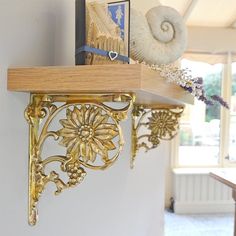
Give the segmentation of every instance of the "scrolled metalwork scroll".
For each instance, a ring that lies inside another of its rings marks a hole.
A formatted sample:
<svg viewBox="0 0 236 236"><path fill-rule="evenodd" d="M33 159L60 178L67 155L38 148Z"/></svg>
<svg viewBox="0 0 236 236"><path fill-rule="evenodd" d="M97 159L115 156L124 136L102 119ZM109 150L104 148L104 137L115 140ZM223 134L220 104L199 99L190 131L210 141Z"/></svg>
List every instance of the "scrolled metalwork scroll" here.
<svg viewBox="0 0 236 236"><path fill-rule="evenodd" d="M74 187L81 183L84 179L86 175L86 169L103 170L111 166L117 159L121 151L124 144L122 132L119 122L127 117L127 112L132 105L134 98L132 94L123 94L67 95L47 95L33 94L29 105L25 111L25 116L30 126L29 175L29 225L35 225L37 221L37 204L41 194L48 182L53 182L56 187L55 195L57 195L67 188ZM65 148L65 153L61 155L57 154L52 156L43 157L43 150L46 140L51 137L63 147ZM61 171L66 173L68 177L66 181L60 177L60 174L53 170L49 173L46 173L45 168L49 163L59 163ZM126 103L123 108L116 109L104 104L106 102L122 102ZM59 120L59 127L56 131L51 129L52 123ZM64 119L60 119L62 115Z"/></svg>
<svg viewBox="0 0 236 236"><path fill-rule="evenodd" d="M157 147L160 144L161 140L171 140L177 134L179 127L179 119L184 109L182 106L177 106L163 105L153 106L135 105L132 114L132 151L131 164L131 168L133 168L137 152L140 148L144 148L146 152Z"/></svg>

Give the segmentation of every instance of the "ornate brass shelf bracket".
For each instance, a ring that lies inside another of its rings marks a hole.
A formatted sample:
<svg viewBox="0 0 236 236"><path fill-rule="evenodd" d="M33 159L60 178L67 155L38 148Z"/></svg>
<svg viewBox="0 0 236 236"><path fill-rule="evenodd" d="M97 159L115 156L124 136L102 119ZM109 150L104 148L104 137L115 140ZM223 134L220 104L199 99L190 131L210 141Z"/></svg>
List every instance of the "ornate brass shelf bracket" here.
<svg viewBox="0 0 236 236"><path fill-rule="evenodd" d="M157 147L160 144L161 140L171 140L177 134L179 126L179 119L184 110L184 106L160 105L152 106L135 104L133 109L132 116L132 148L131 167L133 169L137 153L140 148L145 148L146 152Z"/></svg>
<svg viewBox="0 0 236 236"><path fill-rule="evenodd" d="M86 169L100 170L104 170L112 165L117 159L124 144L122 131L119 123L127 117L127 112L133 104L134 98L133 94L119 94L114 93L110 94L101 94L59 95L32 94L30 103L24 113L30 127L29 156L29 225L36 225L38 216L37 209L37 204L41 194L49 182L53 182L56 187L55 195L59 194L65 189L76 186L82 182L86 175ZM53 138L53 143L57 142L64 147L63 154L50 155L45 157L44 148L48 143L50 137ZM59 173L53 170L47 174L45 168L51 163L59 164L60 170L69 176L64 180ZM122 108L111 108L107 103L109 102L117 102L121 103Z"/></svg>

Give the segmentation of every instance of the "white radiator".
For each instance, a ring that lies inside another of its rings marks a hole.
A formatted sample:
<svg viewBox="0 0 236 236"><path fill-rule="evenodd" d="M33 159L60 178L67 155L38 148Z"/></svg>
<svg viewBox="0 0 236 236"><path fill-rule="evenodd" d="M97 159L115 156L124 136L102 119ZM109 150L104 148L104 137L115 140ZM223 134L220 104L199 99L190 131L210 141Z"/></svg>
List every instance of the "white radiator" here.
<svg viewBox="0 0 236 236"><path fill-rule="evenodd" d="M173 188L174 205L174 209L175 213L180 214L209 213L217 213L234 212L234 203L232 199L232 190L228 187L217 181L209 176L209 170L183 169L174 169L173 172L174 190Z"/></svg>

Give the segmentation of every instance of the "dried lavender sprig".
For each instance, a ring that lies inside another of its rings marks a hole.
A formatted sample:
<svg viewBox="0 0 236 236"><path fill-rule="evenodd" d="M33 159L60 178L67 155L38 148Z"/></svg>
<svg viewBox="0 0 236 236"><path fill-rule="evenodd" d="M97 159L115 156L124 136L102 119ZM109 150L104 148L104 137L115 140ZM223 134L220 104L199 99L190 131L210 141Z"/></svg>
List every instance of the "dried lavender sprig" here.
<svg viewBox="0 0 236 236"><path fill-rule="evenodd" d="M213 95L212 94L211 99L219 103L224 107L228 109L230 109L230 108L227 102L224 101L223 98L217 95Z"/></svg>
<svg viewBox="0 0 236 236"><path fill-rule="evenodd" d="M196 95L195 97L199 100L203 102L207 105L214 105L214 103L206 97L204 91L202 91L202 95L198 97ZM190 93L193 94L192 92L193 92L192 88L190 87L185 87L181 86L181 87Z"/></svg>
<svg viewBox="0 0 236 236"><path fill-rule="evenodd" d="M170 64L164 65L149 65L144 62L140 63L143 64L147 65L152 69L156 71L159 71L161 76L165 78L169 82L175 83L187 91L199 100L204 102L207 105L212 105L216 104L213 101L217 102L227 109L229 109L229 105L221 97L217 95L213 95L209 98L206 97L204 88L203 79L204 78L198 77L192 77L191 72L188 68L184 69L180 69L174 65ZM140 62L137 62L139 64Z"/></svg>

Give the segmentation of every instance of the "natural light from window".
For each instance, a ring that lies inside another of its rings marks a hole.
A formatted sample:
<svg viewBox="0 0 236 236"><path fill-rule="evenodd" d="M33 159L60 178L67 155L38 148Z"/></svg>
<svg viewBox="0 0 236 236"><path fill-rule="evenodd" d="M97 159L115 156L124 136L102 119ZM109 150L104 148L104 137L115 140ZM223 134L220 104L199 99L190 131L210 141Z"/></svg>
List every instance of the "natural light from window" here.
<svg viewBox="0 0 236 236"><path fill-rule="evenodd" d="M236 63L232 63L232 89L231 100L230 119L230 134L229 151L229 155L230 161L236 161Z"/></svg>
<svg viewBox="0 0 236 236"><path fill-rule="evenodd" d="M207 106L202 102L195 99L195 106L187 105L183 116L181 120L180 127L179 163L177 164L180 166L208 166L217 165L219 162L220 128L220 107L218 104L211 107ZM187 68L191 70L191 74L195 77L202 77L205 85L206 94L211 95L216 94L221 96L221 85L223 66L222 64L212 65L200 62L195 62L186 60L182 60L182 68Z"/></svg>

